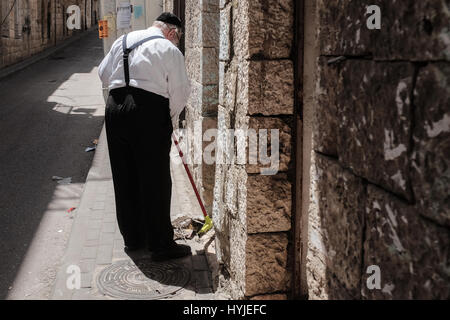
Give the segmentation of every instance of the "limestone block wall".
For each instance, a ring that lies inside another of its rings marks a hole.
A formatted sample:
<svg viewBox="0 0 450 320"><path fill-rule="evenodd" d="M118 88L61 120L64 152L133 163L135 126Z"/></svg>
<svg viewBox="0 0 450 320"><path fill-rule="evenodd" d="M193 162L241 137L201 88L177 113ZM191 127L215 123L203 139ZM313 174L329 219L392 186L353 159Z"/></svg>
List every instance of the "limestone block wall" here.
<svg viewBox="0 0 450 320"><path fill-rule="evenodd" d="M3 0L0 7L2 20L6 17L5 23L1 27L0 49L0 68L19 62L26 58L58 43L78 32L81 32L92 25L93 19L91 12L98 12L98 0L92 1L92 10L90 1L86 1L86 9L84 0L59 0L55 1L45 0L18 0L10 14L7 16L13 4L14 0ZM82 30L67 30L66 23L68 16L66 12L68 6L74 4L79 5L81 12L81 24Z"/></svg>
<svg viewBox="0 0 450 320"><path fill-rule="evenodd" d="M218 258L222 266L221 286L229 291L234 299L250 298L255 299L265 298L286 299L291 283L290 261L288 252L291 235L291 223L293 176L292 137L294 105L294 72L291 54L293 39L294 1L289 0L220 0L219 98L218 115L218 126L220 134L225 135L227 129L261 129L278 129L280 161L278 173L271 175L261 175L261 169L268 166L261 163L253 164L236 161L216 165L213 210L212 214L216 232L216 247ZM234 145L229 147L235 156L240 156L245 152L248 161L249 141L237 139ZM272 134L268 134L268 151Z"/></svg>
<svg viewBox="0 0 450 320"><path fill-rule="evenodd" d="M173 12L174 4L174 0L165 0L161 1L163 2L163 12Z"/></svg>
<svg viewBox="0 0 450 320"><path fill-rule="evenodd" d="M320 0L305 13L317 16L314 38L317 46L317 57L309 56L309 60L314 62L315 74L314 101L305 107L311 110L312 135L309 197L303 213L308 215L308 235L305 259L306 294L312 299L448 299L450 295L450 193L449 189L450 175L450 22L448 0L428 1L358 1L346 0L333 2ZM380 5L382 19L381 30L369 30L366 26L366 5ZM372 290L367 285L367 268L373 265L380 267L381 288Z"/></svg>
<svg viewBox="0 0 450 320"><path fill-rule="evenodd" d="M193 176L202 198L207 212L211 214L213 198L215 164L202 161L202 152L210 142L202 140L205 130L217 128L218 87L219 79L219 0L186 0L185 5L185 57L187 72L191 81L191 94L186 109L186 127L199 135L199 140L194 141L194 136L190 135L189 151Z"/></svg>

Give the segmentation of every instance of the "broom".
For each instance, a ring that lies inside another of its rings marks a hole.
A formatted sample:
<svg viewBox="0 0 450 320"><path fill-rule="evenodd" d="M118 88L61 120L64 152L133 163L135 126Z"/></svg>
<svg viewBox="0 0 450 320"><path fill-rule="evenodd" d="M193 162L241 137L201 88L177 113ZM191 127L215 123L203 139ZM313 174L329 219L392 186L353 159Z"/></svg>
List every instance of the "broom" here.
<svg viewBox="0 0 450 320"><path fill-rule="evenodd" d="M183 164L188 176L197 198L203 213L205 219L205 223L201 229L198 233L199 235L202 234L206 233L213 227L213 223L211 219L208 215L202 201L199 193L193 179L189 169L185 161L183 153L179 145L179 143L174 133L172 133L172 137L177 148L180 156L182 160Z"/></svg>

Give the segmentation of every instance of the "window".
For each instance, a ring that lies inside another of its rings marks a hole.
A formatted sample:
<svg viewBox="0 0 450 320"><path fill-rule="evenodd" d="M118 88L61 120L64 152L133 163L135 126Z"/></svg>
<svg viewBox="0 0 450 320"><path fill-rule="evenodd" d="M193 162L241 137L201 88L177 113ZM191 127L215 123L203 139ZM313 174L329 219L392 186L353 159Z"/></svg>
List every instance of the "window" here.
<svg viewBox="0 0 450 320"><path fill-rule="evenodd" d="M14 32L15 38L21 38L22 34L21 7L21 2L20 0L16 0L14 6L13 10L14 12Z"/></svg>
<svg viewBox="0 0 450 320"><path fill-rule="evenodd" d="M2 23L1 28L1 36L4 37L9 37L9 32L10 32L9 28L10 14L11 7L14 1L10 0L4 0L2 1L1 2L1 19L0 23Z"/></svg>

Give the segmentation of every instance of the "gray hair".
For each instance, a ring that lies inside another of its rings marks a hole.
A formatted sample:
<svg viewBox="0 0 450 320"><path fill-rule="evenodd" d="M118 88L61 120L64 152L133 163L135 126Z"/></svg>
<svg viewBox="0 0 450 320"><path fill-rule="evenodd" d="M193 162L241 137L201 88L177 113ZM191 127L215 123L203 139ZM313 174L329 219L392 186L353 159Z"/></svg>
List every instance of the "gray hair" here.
<svg viewBox="0 0 450 320"><path fill-rule="evenodd" d="M164 31L168 31L176 28L177 30L180 29L176 26L172 24L167 23L160 21L154 21L153 26L162 29Z"/></svg>

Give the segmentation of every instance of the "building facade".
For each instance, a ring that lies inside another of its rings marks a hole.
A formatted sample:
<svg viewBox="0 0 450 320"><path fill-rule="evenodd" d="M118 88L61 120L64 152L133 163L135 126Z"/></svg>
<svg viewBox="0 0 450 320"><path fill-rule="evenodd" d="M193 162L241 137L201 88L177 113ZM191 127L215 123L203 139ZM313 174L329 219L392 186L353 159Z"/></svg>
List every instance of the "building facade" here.
<svg viewBox="0 0 450 320"><path fill-rule="evenodd" d="M313 298L414 299L448 299L450 292L449 220L450 214L449 190L450 146L450 21L448 1L347 1L338 2L320 1L305 1L303 93L303 183L302 228L300 233L308 234L308 242L304 244L301 263L304 293ZM375 272L379 273L381 285L375 287L370 276ZM374 19L379 20L379 29L374 28Z"/></svg>
<svg viewBox="0 0 450 320"><path fill-rule="evenodd" d="M98 18L98 0L2 0L0 7L1 26L0 51L0 68L14 64L46 49L53 46L77 33L88 29L97 24ZM71 5L76 5L80 8L81 30L69 30L65 24L70 15L66 9Z"/></svg>
<svg viewBox="0 0 450 320"><path fill-rule="evenodd" d="M267 164L232 161L228 163L192 162L191 166L215 226L215 248L219 265L217 285L238 299L400 299L429 298L448 299L450 294L449 218L450 146L450 25L448 1L387 1L239 0L164 0L164 10L179 14L185 22L184 47L187 67L193 90L187 107L185 127L205 134L200 145L192 140L190 154L195 159L196 148L207 149L212 140L206 133L212 128L219 128L219 135L229 129L256 130L259 142L268 142L268 150L275 140L260 134L261 130L277 129L279 160L275 174L260 174ZM230 146L236 157L242 152L249 154L250 139L236 140Z"/></svg>
<svg viewBox="0 0 450 320"><path fill-rule="evenodd" d="M152 25L155 19L162 13L163 5L162 0L100 0L100 11L101 19L107 21L108 31L108 37L104 38L103 41L105 55L108 53L115 40L124 34L136 30L140 30L148 28ZM124 27L117 21L118 9L121 4L130 8L130 24L128 27Z"/></svg>

